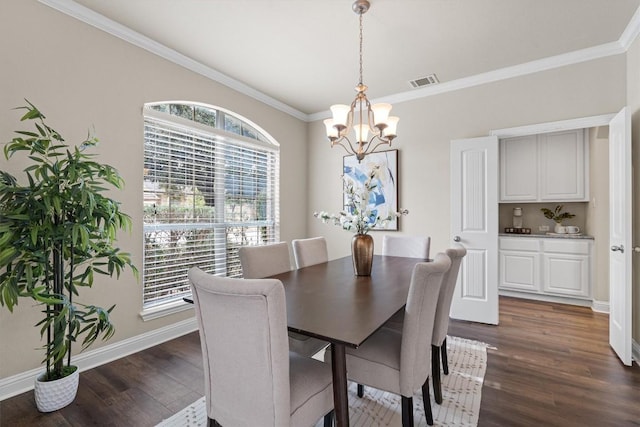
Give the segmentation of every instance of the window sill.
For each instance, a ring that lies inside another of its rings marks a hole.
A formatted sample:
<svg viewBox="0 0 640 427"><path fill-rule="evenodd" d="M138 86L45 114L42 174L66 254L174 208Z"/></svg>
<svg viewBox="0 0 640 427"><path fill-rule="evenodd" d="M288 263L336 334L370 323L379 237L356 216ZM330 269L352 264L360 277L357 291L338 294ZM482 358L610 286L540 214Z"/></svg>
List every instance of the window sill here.
<svg viewBox="0 0 640 427"><path fill-rule="evenodd" d="M191 310L194 308L193 304L188 303L182 300L169 303L143 310L140 315L143 321L148 321L167 316L187 310Z"/></svg>

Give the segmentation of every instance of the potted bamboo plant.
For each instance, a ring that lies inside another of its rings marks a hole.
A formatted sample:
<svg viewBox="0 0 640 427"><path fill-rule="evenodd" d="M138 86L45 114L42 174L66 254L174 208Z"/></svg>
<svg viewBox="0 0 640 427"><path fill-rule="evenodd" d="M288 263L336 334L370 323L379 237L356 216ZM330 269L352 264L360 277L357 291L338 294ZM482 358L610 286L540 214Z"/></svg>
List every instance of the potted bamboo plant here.
<svg viewBox="0 0 640 427"><path fill-rule="evenodd" d="M15 131L17 135L4 146L4 155L8 160L18 153L25 154L30 161L24 171L25 178L20 180L0 169L0 305L12 311L21 299L34 300L41 305L42 319L37 323L43 340L45 372L36 379L35 394L38 409L43 412L55 411L74 401L78 383L78 368L71 365L72 344L82 337L82 349L87 348L99 338L106 340L115 333L109 316L115 306L105 309L95 305L78 303L80 289L93 286L95 274L118 277L126 267L130 267L137 278L137 271L129 254L114 246L118 229L131 230L131 218L121 211L118 202L105 196L108 187L121 188L124 182L115 168L92 160L96 156L85 152L97 144L97 138L90 136L78 146L69 146L58 132L46 124L44 115L32 104L27 101L21 121L32 121L35 129L31 131ZM48 395L59 383L63 384L63 391L53 390L53 397Z"/></svg>

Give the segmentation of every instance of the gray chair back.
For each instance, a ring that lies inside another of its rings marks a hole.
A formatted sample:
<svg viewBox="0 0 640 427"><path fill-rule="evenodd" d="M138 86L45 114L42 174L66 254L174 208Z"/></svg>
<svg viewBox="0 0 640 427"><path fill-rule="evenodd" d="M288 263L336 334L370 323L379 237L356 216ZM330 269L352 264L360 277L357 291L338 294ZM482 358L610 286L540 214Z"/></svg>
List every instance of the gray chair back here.
<svg viewBox="0 0 640 427"><path fill-rule="evenodd" d="M420 389L427 379L430 373L431 361L431 345L435 314L439 295L444 275L450 269L451 261L447 255L439 252L433 262L418 263L415 267L412 276L405 310L400 357L400 393L404 396L412 396L416 390Z"/></svg>
<svg viewBox="0 0 640 427"><path fill-rule="evenodd" d="M297 268L301 268L312 265L323 263L328 261L328 253L326 241L324 237L313 237L315 238L297 239L292 240L292 246L296 267Z"/></svg>
<svg viewBox="0 0 640 427"><path fill-rule="evenodd" d="M283 273L291 270L291 264L288 246L286 242L281 242L272 244L259 246L244 246L239 248L239 257L242 269L243 278L248 279L252 279L263 278Z"/></svg>
<svg viewBox="0 0 640 427"><path fill-rule="evenodd" d="M188 274L192 289L204 361L206 405L208 417L225 426L289 425L290 419L289 358L287 332L285 293L281 282L273 279L252 280L215 277L193 267Z"/></svg>
<svg viewBox="0 0 640 427"><path fill-rule="evenodd" d="M421 258L428 259L430 250L430 237L420 236L402 236L384 235L382 246L382 255Z"/></svg>
<svg viewBox="0 0 640 427"><path fill-rule="evenodd" d="M452 300L462 260L466 253L466 249L461 245L445 250L451 261L451 267L445 275L443 281L442 288L439 297L435 320L432 344L438 347L442 345L447 335L450 317L449 317Z"/></svg>

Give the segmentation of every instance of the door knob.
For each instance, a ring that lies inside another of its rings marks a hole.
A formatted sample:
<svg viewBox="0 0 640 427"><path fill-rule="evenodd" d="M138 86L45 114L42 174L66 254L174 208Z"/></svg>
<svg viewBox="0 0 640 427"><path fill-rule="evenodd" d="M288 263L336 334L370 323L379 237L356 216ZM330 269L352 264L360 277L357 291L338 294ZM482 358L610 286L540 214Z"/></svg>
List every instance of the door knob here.
<svg viewBox="0 0 640 427"><path fill-rule="evenodd" d="M460 236L454 236L453 240L456 242L460 242L461 240Z"/></svg>
<svg viewBox="0 0 640 427"><path fill-rule="evenodd" d="M622 245L618 246L614 245L612 246L611 247L611 251L621 251L619 252L624 253L624 246Z"/></svg>

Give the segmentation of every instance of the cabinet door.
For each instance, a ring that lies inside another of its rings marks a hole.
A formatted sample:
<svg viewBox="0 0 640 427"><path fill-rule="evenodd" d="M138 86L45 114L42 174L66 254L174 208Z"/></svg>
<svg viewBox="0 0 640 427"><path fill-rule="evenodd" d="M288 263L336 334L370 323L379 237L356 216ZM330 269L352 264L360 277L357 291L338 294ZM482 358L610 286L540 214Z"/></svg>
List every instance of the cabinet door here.
<svg viewBox="0 0 640 427"><path fill-rule="evenodd" d="M500 201L536 201L538 198L538 160L537 138L535 135L503 139L500 142Z"/></svg>
<svg viewBox="0 0 640 427"><path fill-rule="evenodd" d="M504 289L536 292L540 292L540 285L539 272L540 270L538 253L515 251L500 251L500 288Z"/></svg>
<svg viewBox="0 0 640 427"><path fill-rule="evenodd" d="M587 183L588 182L585 158L586 152L584 137L584 130L565 131L539 135L538 139L539 155L539 175L540 201L588 200Z"/></svg>
<svg viewBox="0 0 640 427"><path fill-rule="evenodd" d="M563 254L545 253L543 256L543 263L544 279L543 286L544 292L581 297L588 297L590 293L589 260L589 255L575 255Z"/></svg>

